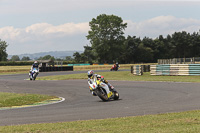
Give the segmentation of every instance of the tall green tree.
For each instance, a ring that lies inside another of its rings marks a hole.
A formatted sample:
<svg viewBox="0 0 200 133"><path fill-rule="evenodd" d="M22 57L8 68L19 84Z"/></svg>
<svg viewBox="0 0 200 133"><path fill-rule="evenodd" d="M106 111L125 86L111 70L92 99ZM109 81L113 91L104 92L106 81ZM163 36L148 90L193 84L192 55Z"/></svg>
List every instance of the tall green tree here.
<svg viewBox="0 0 200 133"><path fill-rule="evenodd" d="M97 54L98 60L102 63L111 62L120 56L120 51L122 47L122 45L125 39L124 35L123 37L124 32L123 32L127 26L127 23L123 23L123 22L122 18L114 15L110 15L102 14L98 16L96 17L98 18L93 18L92 21L89 22L90 30L88 33L87 38L90 42L93 48Z"/></svg>
<svg viewBox="0 0 200 133"><path fill-rule="evenodd" d="M189 46L189 51L188 49L189 55L189 57L200 57L200 51L199 53L200 49L200 36L198 32L193 32L195 33L191 34L191 40Z"/></svg>
<svg viewBox="0 0 200 133"><path fill-rule="evenodd" d="M121 51L120 62L123 63L134 63L136 61L138 52L138 46L140 45L141 41L141 39L136 37L137 36L130 37L132 36L128 36L124 44L124 46Z"/></svg>
<svg viewBox="0 0 200 133"><path fill-rule="evenodd" d="M74 59L76 63L80 63L81 61L81 54L79 52L75 52L73 55Z"/></svg>
<svg viewBox="0 0 200 133"><path fill-rule="evenodd" d="M67 61L72 61L74 59L70 56L66 56L65 59Z"/></svg>
<svg viewBox="0 0 200 133"><path fill-rule="evenodd" d="M21 60L24 61L29 61L30 59L31 58L27 56L23 56Z"/></svg>
<svg viewBox="0 0 200 133"><path fill-rule="evenodd" d="M84 50L83 55L84 55L86 60L90 63L92 63L93 60L95 60L95 54L93 48L87 45L88 46L84 46Z"/></svg>
<svg viewBox="0 0 200 133"><path fill-rule="evenodd" d="M175 58L183 58L188 57L188 53L189 55L188 49L190 44L191 38L190 39L190 34L184 31L180 32L176 32L173 34L172 35L172 43L173 43L175 48L174 51Z"/></svg>
<svg viewBox="0 0 200 133"><path fill-rule="evenodd" d="M8 45L7 42L3 41L0 39L0 61L6 61L7 59L8 53L7 55L6 49Z"/></svg>
<svg viewBox="0 0 200 133"><path fill-rule="evenodd" d="M153 50L149 47L145 47L143 43L140 43L139 47L138 45L137 54L139 56L136 56L136 62L140 62L141 64L141 62L150 63L153 61Z"/></svg>
<svg viewBox="0 0 200 133"><path fill-rule="evenodd" d="M11 57L11 61L20 61L20 59L18 55L14 55Z"/></svg>

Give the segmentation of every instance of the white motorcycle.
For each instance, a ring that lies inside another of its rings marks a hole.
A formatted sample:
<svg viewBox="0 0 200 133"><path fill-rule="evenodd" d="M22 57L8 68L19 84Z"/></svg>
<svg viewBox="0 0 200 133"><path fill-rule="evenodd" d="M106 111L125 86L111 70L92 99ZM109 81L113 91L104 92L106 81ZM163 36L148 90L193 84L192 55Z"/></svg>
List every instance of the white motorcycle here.
<svg viewBox="0 0 200 133"><path fill-rule="evenodd" d="M94 92L101 100L106 101L111 100L109 99L118 100L119 98L119 93L113 88L114 89L109 89L108 85L103 82L104 81L98 80L96 79L98 78L94 78L94 79L93 83L92 81L88 81L89 87L92 92L93 90L93 94Z"/></svg>
<svg viewBox="0 0 200 133"><path fill-rule="evenodd" d="M38 74L39 74L39 70L37 68L33 68L33 70L30 70L29 74L30 80L35 80Z"/></svg>

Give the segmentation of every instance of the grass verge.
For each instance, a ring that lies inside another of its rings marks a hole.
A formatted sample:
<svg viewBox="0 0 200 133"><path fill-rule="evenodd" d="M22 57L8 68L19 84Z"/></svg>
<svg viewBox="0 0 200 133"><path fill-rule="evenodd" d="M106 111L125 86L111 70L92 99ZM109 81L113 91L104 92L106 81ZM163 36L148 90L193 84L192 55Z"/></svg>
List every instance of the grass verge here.
<svg viewBox="0 0 200 133"><path fill-rule="evenodd" d="M54 123L34 124L27 125L5 126L0 126L0 132L17 133L72 133L76 132L81 133L95 132L98 133L103 132L128 133L132 132L137 133L172 133L176 132L185 133L196 133L200 131L200 111L188 111L186 112L174 113L170 113L155 115L138 116L132 117L114 118L110 119L98 120L76 121L72 122ZM130 72L122 71L115 72L99 72L98 74L103 75L106 79L111 80L116 80L139 81L158 81L179 82L200 82L200 76L152 76L151 77L149 73L145 73L141 76L133 76ZM58 76L42 77L38 77L39 80L56 80L79 79L87 79L87 75L86 72L81 74L75 74Z"/></svg>
<svg viewBox="0 0 200 133"><path fill-rule="evenodd" d="M176 133L196 133L200 131L200 111L186 111L188 112L176 113L171 113L155 115L138 116L132 117L114 118L108 119L80 121L69 122L57 123L33 124L27 125L5 126L0 126L0 132L15 133L86 133L90 132L101 133L103 132L108 133Z"/></svg>
<svg viewBox="0 0 200 133"><path fill-rule="evenodd" d="M15 106L28 105L43 101L51 99L56 98L55 96L42 95L36 94L22 94L10 93L0 92L0 108L3 107L10 107Z"/></svg>
<svg viewBox="0 0 200 133"><path fill-rule="evenodd" d="M118 80L135 81L159 81L176 82L200 82L200 76L151 76L149 72L144 73L144 75L140 76L135 76L128 71L113 71L109 72L98 72L98 74L102 75L108 80ZM77 79L87 79L87 71L86 73L76 74L65 75L53 76L38 77L38 80L60 80Z"/></svg>
<svg viewBox="0 0 200 133"><path fill-rule="evenodd" d="M27 72L28 73L31 67L32 66L0 66L0 75L11 74L15 74L26 73Z"/></svg>

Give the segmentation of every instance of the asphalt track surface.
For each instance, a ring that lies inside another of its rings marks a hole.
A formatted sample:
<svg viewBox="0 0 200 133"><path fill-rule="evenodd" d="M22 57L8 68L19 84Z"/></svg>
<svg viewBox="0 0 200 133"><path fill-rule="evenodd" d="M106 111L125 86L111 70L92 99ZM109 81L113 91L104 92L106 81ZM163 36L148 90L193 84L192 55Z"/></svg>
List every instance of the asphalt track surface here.
<svg viewBox="0 0 200 133"><path fill-rule="evenodd" d="M16 109L0 110L0 126L9 125L27 124L36 123L50 123L71 121L84 120L97 119L112 118L130 116L134 116L143 115L164 113L171 112L176 112L200 109L200 83L188 83L166 82L145 82L123 81L109 81L116 89L120 95L120 99L116 101L103 102L97 97L91 95L87 82L87 80L44 81L35 81L23 80L28 78L27 74L19 74L17 75L0 75L0 92L28 93L41 94L45 94L57 96L65 98L65 101L60 103L42 106L23 108ZM84 72L85 71L75 72L60 72L40 73L39 76L52 75L60 75L67 74Z"/></svg>

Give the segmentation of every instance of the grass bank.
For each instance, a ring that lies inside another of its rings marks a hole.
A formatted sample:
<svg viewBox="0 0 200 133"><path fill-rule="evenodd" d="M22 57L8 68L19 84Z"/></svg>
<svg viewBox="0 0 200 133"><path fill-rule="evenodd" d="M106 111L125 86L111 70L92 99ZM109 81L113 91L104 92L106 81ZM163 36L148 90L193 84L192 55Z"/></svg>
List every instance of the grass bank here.
<svg viewBox="0 0 200 133"><path fill-rule="evenodd" d="M108 80L118 80L135 81L158 81L175 82L200 82L200 76L151 76L149 72L145 72L144 75L140 76L135 76L128 71L113 71L109 72L98 72L98 74L102 75ZM38 80L60 80L77 79L87 79L87 70L85 73L77 74L64 75L54 76L38 77Z"/></svg>
<svg viewBox="0 0 200 133"><path fill-rule="evenodd" d="M90 132L101 133L103 132L108 133L196 133L200 131L200 111L187 111L189 112L175 113L171 113L155 115L138 116L132 117L114 118L110 119L96 120L78 121L70 122L56 123L34 124L27 125L5 126L0 126L0 132L4 133L86 133Z"/></svg>
<svg viewBox="0 0 200 133"><path fill-rule="evenodd" d="M0 108L5 107L19 106L24 105L28 105L43 101L51 99L56 98L55 96L42 95L36 94L20 94L12 93L0 92Z"/></svg>
<svg viewBox="0 0 200 133"><path fill-rule="evenodd" d="M31 67L32 66L0 66L0 75L13 74L28 73Z"/></svg>
<svg viewBox="0 0 200 133"><path fill-rule="evenodd" d="M31 67L31 65L26 65L28 66L0 66L0 75L13 74L28 73ZM113 65L89 65L87 66L74 66L74 71L91 70L91 69L94 70L110 70L112 66ZM129 68L133 65L138 65L136 64L120 64L120 69L131 69ZM151 65L149 64L144 64L147 65ZM65 64L64 66L66 66Z"/></svg>
<svg viewBox="0 0 200 133"><path fill-rule="evenodd" d="M189 111L185 112L175 113L170 113L154 115L139 116L131 117L116 118L99 120L76 121L72 122L52 123L36 124L22 125L4 126L0 126L0 132L4 133L85 133L92 132L99 133L103 132L112 133L153 133L196 133L200 131L200 111ZM179 82L200 82L200 76L150 76L150 73L145 73L141 76L135 76L130 73L130 71L118 71L116 72L99 72L98 74L103 75L106 79L111 80L116 80L139 81L158 81ZM81 74L75 74L58 76L42 77L38 77L39 80L56 80L79 79L87 79L87 73L83 73ZM0 97L1 99L1 94Z"/></svg>

